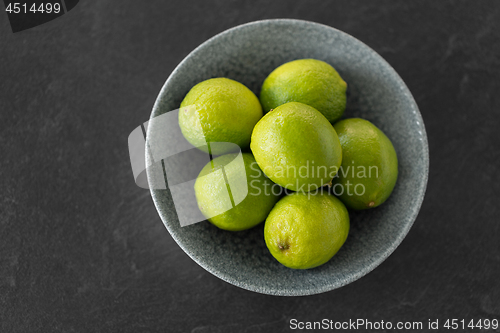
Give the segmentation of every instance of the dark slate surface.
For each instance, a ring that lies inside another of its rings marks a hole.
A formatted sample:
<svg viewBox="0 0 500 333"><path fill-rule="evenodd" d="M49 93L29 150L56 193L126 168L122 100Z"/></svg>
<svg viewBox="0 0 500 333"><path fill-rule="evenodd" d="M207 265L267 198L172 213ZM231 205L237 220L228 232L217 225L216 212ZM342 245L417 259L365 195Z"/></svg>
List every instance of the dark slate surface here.
<svg viewBox="0 0 500 333"><path fill-rule="evenodd" d="M13 35L4 12L0 25L0 332L288 332L290 319L312 321L326 318L337 321L362 318L374 321L422 321L427 326L427 320L500 318L500 229L498 205L500 197L500 134L500 4L496 1L376 1L240 1L182 1L99 1L81 1L71 12L44 25ZM156 96L166 78L187 53L211 36L235 25L259 19L280 17L300 18L327 24L353 35L380 53L404 79L420 107L428 132L431 165L428 189L419 217L403 244L377 269L356 282L335 291L308 297L277 297L261 295L234 287L207 273L184 254L163 227L147 191L134 186L127 148L128 134L149 115Z"/></svg>

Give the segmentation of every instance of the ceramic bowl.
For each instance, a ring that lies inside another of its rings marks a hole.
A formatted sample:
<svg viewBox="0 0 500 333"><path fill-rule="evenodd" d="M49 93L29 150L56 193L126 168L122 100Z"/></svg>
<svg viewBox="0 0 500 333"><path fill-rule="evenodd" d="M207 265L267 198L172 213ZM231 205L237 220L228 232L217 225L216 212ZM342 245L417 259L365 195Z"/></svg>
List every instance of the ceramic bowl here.
<svg viewBox="0 0 500 333"><path fill-rule="evenodd" d="M374 209L358 212L351 212L351 229L347 241L338 253L327 263L317 268L306 270L295 270L284 267L272 257L265 245L262 224L250 230L235 233L218 229L206 221L184 227L180 226L172 198L169 190L151 190L153 200L160 217L173 238L189 257L209 272L227 282L245 289L266 294L292 296L318 294L341 287L367 274L379 265L397 248L409 231L418 214L424 195L428 177L428 147L425 129L420 112L407 86L391 66L379 55L366 45L350 35L331 27L307 21L288 19L273 19L253 22L229 29L206 41L190 53L174 70L162 88L152 111L151 118L178 108L186 93L196 84L207 79L217 77L227 77L243 83L258 96L263 81L271 71L281 64L295 59L310 58L320 59L332 65L348 84L348 100L344 118L361 117L371 121L391 139L397 152L399 161L399 177L391 197L382 205ZM153 135L154 127L149 127L147 136Z"/></svg>

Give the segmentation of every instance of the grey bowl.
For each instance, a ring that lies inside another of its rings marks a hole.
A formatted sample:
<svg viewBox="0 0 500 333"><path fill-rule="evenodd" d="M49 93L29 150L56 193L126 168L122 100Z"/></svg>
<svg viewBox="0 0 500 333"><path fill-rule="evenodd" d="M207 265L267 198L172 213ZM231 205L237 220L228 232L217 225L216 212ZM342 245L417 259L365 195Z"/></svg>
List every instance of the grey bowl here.
<svg viewBox="0 0 500 333"><path fill-rule="evenodd" d="M198 82L215 77L227 77L243 83L258 95L262 82L273 69L288 61L303 58L315 58L325 61L335 67L348 84L348 102L344 118L361 117L374 123L392 140L399 157L399 177L391 198L378 208L357 213L351 212L351 230L347 241L338 253L325 265L309 270L292 270L281 265L272 257L266 247L263 236L263 224L251 230L235 233L219 230L206 221L185 227L180 226L169 190L151 190L152 198L162 220L175 241L191 258L206 270L225 281L245 289L266 294L292 296L317 294L341 287L365 275L385 260L398 246L409 231L419 212L427 184L429 159L426 132L420 112L408 88L392 67L378 54L360 41L345 33L330 27L312 22L288 19L277 19L253 22L236 27L219 34L200 45L185 58L172 73L164 85L154 105L151 118L178 108L186 93ZM148 138L152 133L152 126L148 131Z"/></svg>

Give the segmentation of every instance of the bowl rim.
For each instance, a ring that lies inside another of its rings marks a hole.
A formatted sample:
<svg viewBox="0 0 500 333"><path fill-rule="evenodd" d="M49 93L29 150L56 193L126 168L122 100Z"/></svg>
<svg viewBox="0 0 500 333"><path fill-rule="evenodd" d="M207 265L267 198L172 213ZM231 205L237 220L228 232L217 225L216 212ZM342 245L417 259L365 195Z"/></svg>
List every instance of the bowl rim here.
<svg viewBox="0 0 500 333"><path fill-rule="evenodd" d="M396 249L406 236L413 225L420 211L427 188L429 172L429 146L424 122L416 101L404 81L392 66L379 54L365 43L347 33L328 25L301 19L279 18L275 19L266 19L253 21L238 25L220 32L202 43L185 56L168 77L157 96L151 112L150 121L159 110L162 97L166 92L170 83L184 65L215 40L239 30L263 24L275 23L304 24L334 31L362 46L388 68L394 75L399 85L414 107L415 116L421 127L420 141L422 141L423 175L419 184L417 197L412 207L414 212L397 237L386 249L361 270L347 274L347 277L335 283L322 285L309 289L303 289L291 291L279 289L259 288L258 286L242 283L207 265L204 261L197 258L187 249L176 232L169 227L169 221L161 212L159 200L153 190L149 189L156 210L168 232L185 254L200 266L211 274L232 285L251 291L264 294L282 296L305 296L318 294L334 290L351 283L368 274L385 261ZM151 181L148 172L147 177L149 186ZM148 136L151 127L146 130Z"/></svg>

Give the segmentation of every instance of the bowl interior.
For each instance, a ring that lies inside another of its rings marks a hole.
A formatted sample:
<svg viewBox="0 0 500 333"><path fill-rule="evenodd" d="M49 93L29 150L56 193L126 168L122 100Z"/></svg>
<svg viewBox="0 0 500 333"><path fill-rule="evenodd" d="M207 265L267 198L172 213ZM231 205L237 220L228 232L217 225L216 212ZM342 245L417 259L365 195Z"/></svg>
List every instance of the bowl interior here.
<svg viewBox="0 0 500 333"><path fill-rule="evenodd" d="M407 87L391 66L370 48L356 39L331 27L305 21L284 19L252 22L226 31L205 42L185 58L167 80L158 97L152 113L152 118L178 108L186 93L198 82L215 77L227 77L243 83L258 95L263 81L274 68L288 61L303 58L313 58L325 61L335 68L348 84L348 100L344 118L361 117L373 122L391 139L398 154L399 166L399 177L393 193L389 199L378 208L357 213L351 212L351 228L347 242L328 264L310 270L292 270L281 265L272 257L266 247L263 236L263 224L251 230L235 233L219 230L206 221L185 227L180 226L169 190L151 190L154 202L164 224L180 247L196 262L211 273L234 285L257 292L276 295L308 295L332 290L355 280L371 271L393 252L407 234L419 211L427 183L428 167L428 149L424 125L416 104ZM157 128L149 127L148 137L153 133Z"/></svg>

